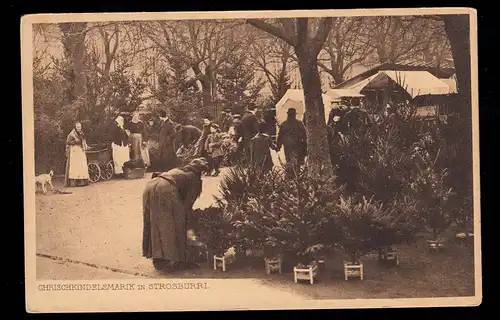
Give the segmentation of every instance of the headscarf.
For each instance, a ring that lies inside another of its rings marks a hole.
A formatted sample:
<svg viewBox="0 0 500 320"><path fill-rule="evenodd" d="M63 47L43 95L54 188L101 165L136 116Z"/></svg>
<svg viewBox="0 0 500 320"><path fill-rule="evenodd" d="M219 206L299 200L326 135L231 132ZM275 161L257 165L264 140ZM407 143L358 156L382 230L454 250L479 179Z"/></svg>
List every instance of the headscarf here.
<svg viewBox="0 0 500 320"><path fill-rule="evenodd" d="M116 124L122 129L124 129L124 118L122 116L118 116L115 120Z"/></svg>
<svg viewBox="0 0 500 320"><path fill-rule="evenodd" d="M133 115L132 119L131 120L132 123L138 123L142 122L139 117L139 113L138 112L134 112Z"/></svg>

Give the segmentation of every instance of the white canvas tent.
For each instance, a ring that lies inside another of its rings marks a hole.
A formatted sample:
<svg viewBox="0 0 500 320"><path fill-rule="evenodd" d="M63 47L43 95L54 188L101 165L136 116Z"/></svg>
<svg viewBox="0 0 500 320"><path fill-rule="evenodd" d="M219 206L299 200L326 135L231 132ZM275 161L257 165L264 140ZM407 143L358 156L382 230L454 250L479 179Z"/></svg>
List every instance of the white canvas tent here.
<svg viewBox="0 0 500 320"><path fill-rule="evenodd" d="M280 100L276 105L276 118L279 124L286 120L287 116L287 112L289 108L295 108L297 111L297 119L302 120L305 110L304 97L303 90L295 89L289 89ZM335 99L326 94L322 95L324 105L325 113L325 121L327 121L330 111L334 106L333 104L340 101L340 99Z"/></svg>
<svg viewBox="0 0 500 320"><path fill-rule="evenodd" d="M361 98L365 96L355 90L347 89L330 89L325 93L333 99L350 98Z"/></svg>
<svg viewBox="0 0 500 320"><path fill-rule="evenodd" d="M454 91L449 84L445 82L426 71L381 71L345 89L348 89L359 93L366 88L372 88L385 87L389 81L395 82L403 88L413 98L425 95L444 95L452 93Z"/></svg>

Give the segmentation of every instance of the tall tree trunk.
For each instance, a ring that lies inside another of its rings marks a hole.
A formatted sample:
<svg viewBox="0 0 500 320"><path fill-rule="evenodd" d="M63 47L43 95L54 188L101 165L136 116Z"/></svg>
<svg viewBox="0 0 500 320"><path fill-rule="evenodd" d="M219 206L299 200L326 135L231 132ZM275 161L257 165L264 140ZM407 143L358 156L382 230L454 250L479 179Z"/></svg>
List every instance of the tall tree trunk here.
<svg viewBox="0 0 500 320"><path fill-rule="evenodd" d="M444 17L444 22L445 30L450 42L456 73L458 85L458 93L464 105L465 116L469 115L471 110L471 78L470 37L469 15L449 15Z"/></svg>
<svg viewBox="0 0 500 320"><path fill-rule="evenodd" d="M463 183L466 188L466 196L472 196L473 175L472 172L472 115L471 92L471 67L470 44L470 23L468 15L444 15L444 24L445 30L450 42L457 79L458 99L457 103L454 107L458 109L460 119L457 125L461 127L461 132L463 141L460 145L459 151L461 160L460 163L465 175Z"/></svg>
<svg viewBox="0 0 500 320"><path fill-rule="evenodd" d="M66 57L71 61L71 86L70 103L75 103L79 105L79 111L77 117L81 117L85 106L86 86L85 63L85 40L87 23L63 23L59 25L62 34L62 42Z"/></svg>
<svg viewBox="0 0 500 320"><path fill-rule="evenodd" d="M321 167L323 168L322 174L333 175L333 170L329 156L329 148L327 140L327 131L325 119L325 113L322 95L321 84L317 62L317 56L313 56L309 52L305 51L296 50L301 77L301 81L303 85L305 109L308 151L308 160L311 170L318 172Z"/></svg>

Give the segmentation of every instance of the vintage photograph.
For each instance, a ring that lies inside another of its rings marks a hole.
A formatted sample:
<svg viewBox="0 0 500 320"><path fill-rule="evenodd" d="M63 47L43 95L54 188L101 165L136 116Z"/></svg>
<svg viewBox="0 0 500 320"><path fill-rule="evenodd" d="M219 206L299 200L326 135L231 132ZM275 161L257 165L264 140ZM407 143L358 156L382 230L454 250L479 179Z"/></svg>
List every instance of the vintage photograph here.
<svg viewBox="0 0 500 320"><path fill-rule="evenodd" d="M476 23L474 10L391 10L353 10L292 13L240 12L236 14L176 14L84 15L74 18L63 15L30 16L22 32L24 134L27 269L32 269L38 292L60 290L89 290L74 284L107 281L188 281L190 289L203 289L207 280L241 281L243 290L285 301L312 300L480 297L479 214L477 88ZM67 280L77 287L63 289Z"/></svg>

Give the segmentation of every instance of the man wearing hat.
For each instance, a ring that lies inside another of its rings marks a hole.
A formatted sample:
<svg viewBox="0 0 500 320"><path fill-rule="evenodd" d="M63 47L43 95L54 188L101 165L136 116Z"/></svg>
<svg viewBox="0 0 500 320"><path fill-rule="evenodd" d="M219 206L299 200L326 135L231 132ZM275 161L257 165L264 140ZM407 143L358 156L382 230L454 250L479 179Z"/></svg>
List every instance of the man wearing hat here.
<svg viewBox="0 0 500 320"><path fill-rule="evenodd" d="M232 114L232 110L231 108L227 108L222 112L221 119L220 128L222 132L228 132L230 127L231 126L233 121Z"/></svg>
<svg viewBox="0 0 500 320"><path fill-rule="evenodd" d="M198 141L202 135L202 131L195 126L191 125L185 125L177 124L175 127L175 132L176 136L175 141L175 147L177 151L180 148L186 149L190 147Z"/></svg>
<svg viewBox="0 0 500 320"><path fill-rule="evenodd" d="M296 108L290 108L287 112L288 118L281 125L279 131L277 141L277 152L284 146L285 157L287 164L287 172L291 173L303 164L307 153L307 136L305 126L300 120L296 119Z"/></svg>
<svg viewBox="0 0 500 320"><path fill-rule="evenodd" d="M276 129L277 121L275 117L276 108L271 108L266 111L263 118L265 123L266 123L266 133L267 133L271 136L276 136Z"/></svg>
<svg viewBox="0 0 500 320"><path fill-rule="evenodd" d="M173 121L169 118L165 110L161 110L159 116L160 114L161 125L159 135L159 155L161 163L161 171L167 171L177 166L177 159L175 147L175 125Z"/></svg>
<svg viewBox="0 0 500 320"><path fill-rule="evenodd" d="M258 130L258 122L259 124L258 118L255 113L256 113L255 106L249 106L246 111L242 118L241 122L242 142L244 161L249 161L249 143L252 138L257 134Z"/></svg>

